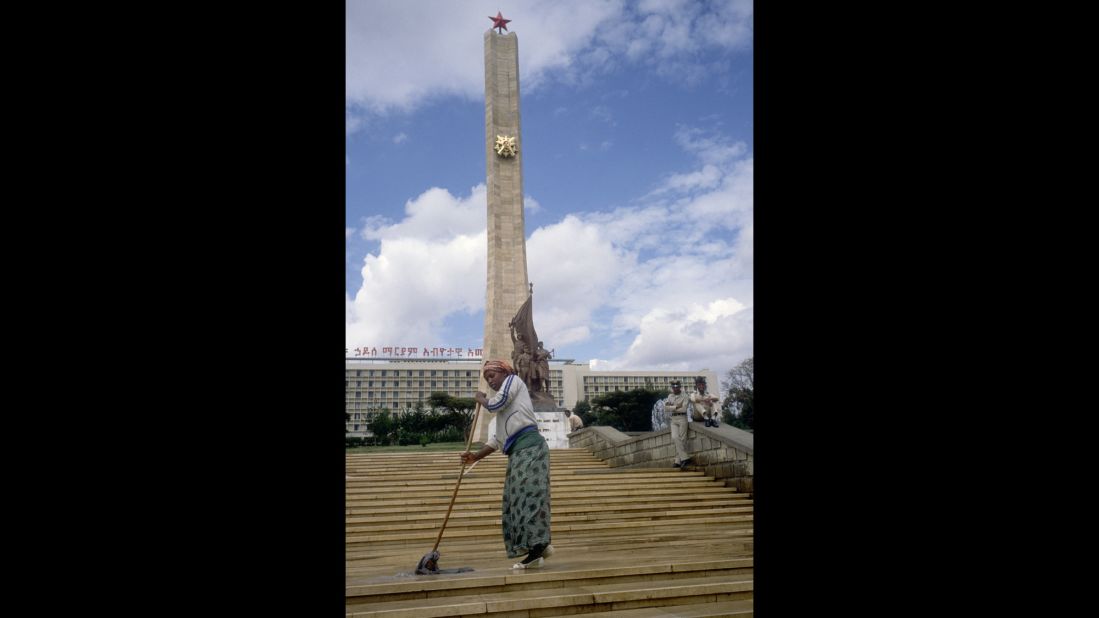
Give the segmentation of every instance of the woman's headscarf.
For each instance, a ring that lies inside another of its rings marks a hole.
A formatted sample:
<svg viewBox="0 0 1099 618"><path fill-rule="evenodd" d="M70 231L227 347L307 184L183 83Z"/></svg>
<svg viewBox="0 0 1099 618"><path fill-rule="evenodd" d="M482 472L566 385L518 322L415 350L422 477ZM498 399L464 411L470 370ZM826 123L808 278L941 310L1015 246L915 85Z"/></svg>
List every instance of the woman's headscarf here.
<svg viewBox="0 0 1099 618"><path fill-rule="evenodd" d="M482 371L482 375L486 369L487 370L491 369L495 371L501 371L507 374L516 374L514 368L504 360L490 360L485 362Z"/></svg>

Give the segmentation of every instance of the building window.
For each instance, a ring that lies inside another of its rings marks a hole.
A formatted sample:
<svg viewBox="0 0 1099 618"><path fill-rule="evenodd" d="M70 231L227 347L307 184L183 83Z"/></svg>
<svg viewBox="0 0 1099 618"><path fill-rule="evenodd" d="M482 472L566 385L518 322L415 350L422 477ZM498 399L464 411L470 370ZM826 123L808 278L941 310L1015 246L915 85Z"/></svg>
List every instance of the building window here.
<svg viewBox="0 0 1099 618"><path fill-rule="evenodd" d="M359 391L355 392L355 397L356 399L360 399L361 397L361 392L357 392Z"/></svg>

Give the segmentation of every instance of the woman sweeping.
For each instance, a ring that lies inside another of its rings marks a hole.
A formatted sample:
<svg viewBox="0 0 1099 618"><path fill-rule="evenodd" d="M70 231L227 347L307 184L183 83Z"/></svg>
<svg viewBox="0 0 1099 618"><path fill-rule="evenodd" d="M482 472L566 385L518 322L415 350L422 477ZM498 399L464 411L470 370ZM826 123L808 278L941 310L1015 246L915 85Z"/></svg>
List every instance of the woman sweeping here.
<svg viewBox="0 0 1099 618"><path fill-rule="evenodd" d="M527 387L508 363L500 360L491 360L484 363L483 374L489 385L496 393L491 399L479 390L474 397L487 413L495 415L495 435L476 453L461 453L463 463L472 464L502 447L508 458L508 463L502 503L502 522L504 542L508 559L527 554L523 560L513 565L513 569L531 569L541 567L545 559L552 556L550 498L550 461L548 445L538 430L532 404Z"/></svg>

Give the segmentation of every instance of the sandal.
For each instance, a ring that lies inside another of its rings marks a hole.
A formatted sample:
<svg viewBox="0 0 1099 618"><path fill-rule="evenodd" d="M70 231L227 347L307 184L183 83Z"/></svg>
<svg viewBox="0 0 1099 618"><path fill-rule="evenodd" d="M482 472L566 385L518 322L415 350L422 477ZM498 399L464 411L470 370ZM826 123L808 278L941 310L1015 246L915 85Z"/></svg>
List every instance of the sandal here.
<svg viewBox="0 0 1099 618"><path fill-rule="evenodd" d="M542 557L540 557L526 564L521 562L514 564L512 568L515 569L533 569L542 568L544 561Z"/></svg>

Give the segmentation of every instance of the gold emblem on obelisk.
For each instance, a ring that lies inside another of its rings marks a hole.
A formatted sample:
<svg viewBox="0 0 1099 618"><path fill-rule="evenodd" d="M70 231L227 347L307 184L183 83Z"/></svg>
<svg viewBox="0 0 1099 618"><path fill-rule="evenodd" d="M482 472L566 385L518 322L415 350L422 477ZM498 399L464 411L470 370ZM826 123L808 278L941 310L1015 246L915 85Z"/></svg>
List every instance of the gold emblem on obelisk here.
<svg viewBox="0 0 1099 618"><path fill-rule="evenodd" d="M496 137L495 150L500 157L511 157L515 156L517 151L514 136L505 136L497 135Z"/></svg>

